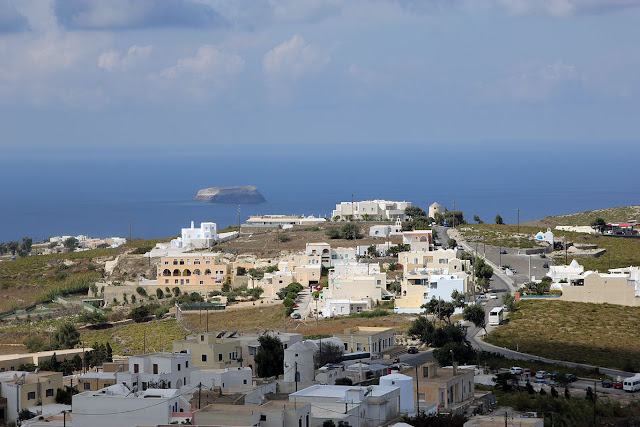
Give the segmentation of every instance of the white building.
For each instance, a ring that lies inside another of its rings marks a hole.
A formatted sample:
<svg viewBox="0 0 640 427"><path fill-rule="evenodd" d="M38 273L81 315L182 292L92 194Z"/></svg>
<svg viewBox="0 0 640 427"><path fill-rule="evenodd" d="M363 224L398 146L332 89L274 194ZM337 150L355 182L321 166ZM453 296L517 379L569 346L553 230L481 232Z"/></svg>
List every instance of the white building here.
<svg viewBox="0 0 640 427"><path fill-rule="evenodd" d="M548 227L546 232L539 231L534 237L534 240L543 242L547 242L551 244L552 246L554 243L554 235L550 228L549 229Z"/></svg>
<svg viewBox="0 0 640 427"><path fill-rule="evenodd" d="M379 244L364 246L357 246L357 255L360 257L366 257L370 256L369 250L370 246L374 246L378 256L382 257L387 256L390 247L394 246L394 244L390 242L385 242Z"/></svg>
<svg viewBox="0 0 640 427"><path fill-rule="evenodd" d="M202 222L199 228L195 228L193 220L191 222L191 226L188 228L182 228L181 233L181 237L171 240L171 248L199 249L208 248L214 245L218 241L217 228L217 224L212 222Z"/></svg>
<svg viewBox="0 0 640 427"><path fill-rule="evenodd" d="M148 388L174 388L178 389L191 384L192 373L195 369L191 363L191 355L188 353L164 353L160 352L136 356L131 356L128 361L129 371L116 374L117 384L124 384L135 390L140 390L144 391Z"/></svg>
<svg viewBox="0 0 640 427"><path fill-rule="evenodd" d="M411 202L402 201L368 200L369 201L347 202L342 202L336 205L336 209L332 213L333 220L345 220L350 218L359 219L366 218L380 220L394 220L399 219L402 221L406 220L405 209L412 206Z"/></svg>
<svg viewBox="0 0 640 427"><path fill-rule="evenodd" d="M313 225L326 222L325 218L320 217L308 216L280 215L263 215L259 216L251 216L242 227L269 228L280 228L284 229L291 228L295 225Z"/></svg>
<svg viewBox="0 0 640 427"><path fill-rule="evenodd" d="M122 384L118 384L96 391L90 391L77 394L73 396L73 425L97 427L132 427L140 425L165 425L172 423L174 414L186 412L191 410L190 404L180 393L178 389L147 389L146 391L134 392Z"/></svg>
<svg viewBox="0 0 640 427"><path fill-rule="evenodd" d="M289 401L300 403L311 403L311 425L320 425L324 420L331 419L336 424L340 421L348 422L351 426L363 425L378 426L394 419L399 415L401 396L400 387L375 385L366 387L358 386L314 385L289 395Z"/></svg>
<svg viewBox="0 0 640 427"><path fill-rule="evenodd" d="M567 266L563 265L551 265L547 274L551 278L553 283L557 283L563 280L568 281L569 279L583 275L584 271L584 266L580 265L575 259Z"/></svg>
<svg viewBox="0 0 640 427"><path fill-rule="evenodd" d="M248 367L231 367L233 368L217 369L202 368L191 372L191 384L193 385L201 383L208 388L212 389L219 386L223 391L229 391L232 387L243 386L249 386L253 385L252 376L252 369Z"/></svg>
<svg viewBox="0 0 640 427"><path fill-rule="evenodd" d="M369 237L380 237L387 238L393 235L402 235L402 223L400 219L397 219L394 225L374 225L370 227L369 232Z"/></svg>
<svg viewBox="0 0 640 427"><path fill-rule="evenodd" d="M373 309L374 302L371 298L358 300L356 299L325 299L325 306L321 311L323 317L346 316L352 313L360 313L360 312Z"/></svg>
<svg viewBox="0 0 640 427"><path fill-rule="evenodd" d="M409 376L398 373L395 373L380 377L379 382L380 386L395 387L400 387L400 412L407 414L415 414L415 399L413 383L413 378Z"/></svg>
<svg viewBox="0 0 640 427"><path fill-rule="evenodd" d="M320 255L322 266L327 267L331 267L342 262L347 262L356 261L356 248L345 248L343 247L333 248L327 243L322 242L318 243L306 243L305 255Z"/></svg>
<svg viewBox="0 0 640 427"><path fill-rule="evenodd" d="M315 379L314 358L315 353L318 351L318 347L314 342L306 340L306 341L296 343L284 350L284 382L291 383L297 382L299 384L309 385L313 383Z"/></svg>
<svg viewBox="0 0 640 427"><path fill-rule="evenodd" d="M451 295L455 289L460 293L465 294L468 286L468 275L462 272L451 274L446 270L425 269L411 271L403 275L401 291L401 297L395 299L394 306L394 312L401 314L418 314L424 311L422 305L427 303L433 298L448 302L452 301ZM462 309L457 308L455 313L460 313Z"/></svg>

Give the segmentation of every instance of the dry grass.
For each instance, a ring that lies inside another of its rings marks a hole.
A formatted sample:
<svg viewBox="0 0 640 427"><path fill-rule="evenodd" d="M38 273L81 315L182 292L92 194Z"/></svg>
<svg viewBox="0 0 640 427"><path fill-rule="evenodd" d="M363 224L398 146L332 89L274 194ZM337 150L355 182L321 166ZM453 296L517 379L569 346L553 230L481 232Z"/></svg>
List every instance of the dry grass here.
<svg viewBox="0 0 640 427"><path fill-rule="evenodd" d="M640 334L637 327L640 322L640 307L626 307L617 305L537 300L538 301L522 301L518 311L510 315L508 323L498 328L486 337L486 341L496 345L514 350L518 340L520 351L534 355L575 362L591 364L598 366L627 369L629 362L633 363L636 369L640 368Z"/></svg>
<svg viewBox="0 0 640 427"><path fill-rule="evenodd" d="M301 322L287 317L281 304L273 305L258 306L249 308L209 313L209 331L219 331L225 329L229 331L236 330L246 333L262 332L267 328L290 332L297 332L306 335L343 333L343 329L358 326L385 326L396 327L396 331L402 332L407 330L414 316L391 314L387 316L372 318L356 318L344 317L319 320L317 327L315 319L311 319ZM194 332L201 332L206 330L206 312L201 316L197 314L185 317L185 327Z"/></svg>
<svg viewBox="0 0 640 427"><path fill-rule="evenodd" d="M561 225L569 225L573 226L580 225L590 225L593 220L597 218L601 218L608 222L616 223L636 219L640 214L640 205L633 205L635 206L620 207L616 207L604 209L588 211L566 215L546 217L545 220L549 220Z"/></svg>

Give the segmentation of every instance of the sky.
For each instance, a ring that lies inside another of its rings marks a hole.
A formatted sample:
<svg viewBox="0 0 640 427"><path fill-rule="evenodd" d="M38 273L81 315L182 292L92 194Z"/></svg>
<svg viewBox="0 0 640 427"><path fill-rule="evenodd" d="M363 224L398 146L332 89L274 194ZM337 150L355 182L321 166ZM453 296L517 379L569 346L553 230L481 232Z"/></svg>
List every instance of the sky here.
<svg viewBox="0 0 640 427"><path fill-rule="evenodd" d="M95 147L172 150L250 144L268 149L271 144L320 148L322 144L359 144L372 147L401 144L566 144L634 143L637 139L640 85L640 0L263 0L0 0L0 144L6 160L11 150L46 154L67 147L90 151Z"/></svg>

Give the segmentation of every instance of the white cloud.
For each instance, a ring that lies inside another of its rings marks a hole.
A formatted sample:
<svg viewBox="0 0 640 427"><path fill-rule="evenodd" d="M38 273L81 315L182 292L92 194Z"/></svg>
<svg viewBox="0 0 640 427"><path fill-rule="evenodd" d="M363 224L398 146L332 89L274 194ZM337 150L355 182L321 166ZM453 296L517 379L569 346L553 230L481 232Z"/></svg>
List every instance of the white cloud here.
<svg viewBox="0 0 640 427"><path fill-rule="evenodd" d="M493 83L483 83L477 86L483 98L497 100L506 98L516 102L543 102L560 95L570 85L580 83L581 79L578 75L575 66L567 64L562 61L542 66L538 64L521 64Z"/></svg>
<svg viewBox="0 0 640 427"><path fill-rule="evenodd" d="M640 6L640 0L533 0L497 0L497 4L506 8L510 14L517 16L532 14L544 14L549 15L555 18L564 18L580 14L595 14L606 13L626 8L635 7Z"/></svg>
<svg viewBox="0 0 640 427"><path fill-rule="evenodd" d="M278 103L288 100L291 96L293 85L300 79L316 74L327 64L332 60L330 56L317 47L306 42L301 36L296 34L290 39L277 46L265 54L263 62L263 70L270 92L271 102Z"/></svg>
<svg viewBox="0 0 640 427"><path fill-rule="evenodd" d="M151 45L147 46L142 46L132 45L126 53L113 50L101 54L98 59L98 67L111 71L118 69L123 70L135 65L138 61L146 59L150 54L153 49Z"/></svg>

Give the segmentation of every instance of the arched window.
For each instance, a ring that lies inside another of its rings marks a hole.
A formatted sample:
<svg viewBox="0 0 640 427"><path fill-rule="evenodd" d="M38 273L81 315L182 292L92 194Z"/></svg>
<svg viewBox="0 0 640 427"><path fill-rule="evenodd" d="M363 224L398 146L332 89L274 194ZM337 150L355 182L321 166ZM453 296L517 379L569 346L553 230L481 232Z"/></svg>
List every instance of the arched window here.
<svg viewBox="0 0 640 427"><path fill-rule="evenodd" d="M206 275L211 275L211 271L210 269L206 269L204 273Z"/></svg>
<svg viewBox="0 0 640 427"><path fill-rule="evenodd" d="M425 236L421 236L420 238L420 242L425 242L427 241L427 237Z"/></svg>
<svg viewBox="0 0 640 427"><path fill-rule="evenodd" d="M173 276L180 276L180 271L177 269L176 268L173 272Z"/></svg>
<svg viewBox="0 0 640 427"><path fill-rule="evenodd" d="M193 274L195 275L199 275L197 276L201 275L201 271L199 269L195 269L197 270L194 270Z"/></svg>
<svg viewBox="0 0 640 427"><path fill-rule="evenodd" d="M189 269L185 269L183 272L183 276L191 276L191 271Z"/></svg>
<svg viewBox="0 0 640 427"><path fill-rule="evenodd" d="M171 276L171 271L168 269L164 269L162 275L165 276Z"/></svg>

